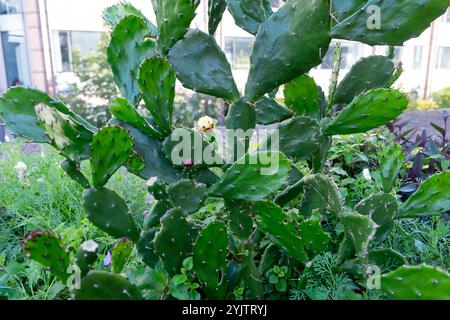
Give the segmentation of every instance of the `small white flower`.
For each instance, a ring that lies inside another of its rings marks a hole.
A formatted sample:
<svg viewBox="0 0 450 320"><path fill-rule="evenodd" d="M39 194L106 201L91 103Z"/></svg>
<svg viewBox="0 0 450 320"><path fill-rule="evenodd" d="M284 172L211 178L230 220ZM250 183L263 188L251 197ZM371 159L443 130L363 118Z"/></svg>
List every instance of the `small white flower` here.
<svg viewBox="0 0 450 320"><path fill-rule="evenodd" d="M365 181L370 181L368 182L372 181L372 177L370 172L368 168L365 168L363 171L363 177L367 180Z"/></svg>
<svg viewBox="0 0 450 320"><path fill-rule="evenodd" d="M25 175L25 173L27 169L27 165L21 161L20 161L15 165L14 169L17 170L18 174L18 179L22 179Z"/></svg>
<svg viewBox="0 0 450 320"><path fill-rule="evenodd" d="M197 130L203 132L208 132L213 129L214 129L216 124L216 120L208 116L204 116L199 119L197 125Z"/></svg>
<svg viewBox="0 0 450 320"><path fill-rule="evenodd" d="M98 243L92 240L88 240L81 245L81 249L87 252L94 252L96 251L98 247Z"/></svg>

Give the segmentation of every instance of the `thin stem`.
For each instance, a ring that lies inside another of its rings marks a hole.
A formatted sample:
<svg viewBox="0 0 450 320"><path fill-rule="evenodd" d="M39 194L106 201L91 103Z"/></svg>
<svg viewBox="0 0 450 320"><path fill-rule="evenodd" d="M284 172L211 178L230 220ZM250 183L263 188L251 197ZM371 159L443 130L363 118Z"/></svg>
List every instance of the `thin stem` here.
<svg viewBox="0 0 450 320"><path fill-rule="evenodd" d="M338 81L340 69L342 61L342 47L340 43L337 43L334 53L334 59L331 79L330 82L329 95L328 100L329 102L327 110L327 115L330 116L331 114L332 106L333 108L335 98Z"/></svg>

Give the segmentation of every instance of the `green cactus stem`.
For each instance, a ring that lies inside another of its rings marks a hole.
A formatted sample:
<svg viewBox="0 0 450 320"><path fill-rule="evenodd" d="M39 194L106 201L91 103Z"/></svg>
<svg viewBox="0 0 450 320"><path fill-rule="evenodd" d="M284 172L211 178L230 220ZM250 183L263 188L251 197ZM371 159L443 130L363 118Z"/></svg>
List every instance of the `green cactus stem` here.
<svg viewBox="0 0 450 320"><path fill-rule="evenodd" d="M213 299L223 299L225 294L226 285L225 274L227 263L226 259L227 255L228 238L226 226L221 222L213 222L204 228L199 235L193 249L193 260L194 270L199 280L204 283L206 293L208 298Z"/></svg>
<svg viewBox="0 0 450 320"><path fill-rule="evenodd" d="M91 164L93 185L97 188L105 185L112 176L120 167L126 163L133 152L133 141L126 129L116 126L103 127L99 132L95 134L93 138L90 162Z"/></svg>
<svg viewBox="0 0 450 320"><path fill-rule="evenodd" d="M142 296L141 293L137 287L122 276L102 271L95 271L90 273L81 280L80 289L75 290L73 295L75 300L92 300L96 301L101 300L142 300Z"/></svg>
<svg viewBox="0 0 450 320"><path fill-rule="evenodd" d="M304 243L300 235L297 231L293 221L288 215L284 213L282 209L271 203L267 202L258 202L253 206L253 210L256 214L258 227L268 234L273 243L287 251L289 255L300 262L305 263L308 261L308 256L304 249Z"/></svg>
<svg viewBox="0 0 450 320"><path fill-rule="evenodd" d="M69 255L62 246L59 236L50 231L40 231L34 231L27 234L21 244L25 255L30 258L49 268L52 274L65 283L68 279Z"/></svg>
<svg viewBox="0 0 450 320"><path fill-rule="evenodd" d="M149 27L145 20L135 15L129 15L122 19L115 27L111 35L111 39L107 49L107 58L112 70L114 79L121 92L122 96L129 100L132 105L136 107L140 102L142 98L137 79L139 67L145 58L152 56L156 53L156 44L154 40L147 37Z"/></svg>
<svg viewBox="0 0 450 320"><path fill-rule="evenodd" d="M289 82L321 63L322 57L326 54L331 39L329 33L330 24L329 7L326 2L317 0L288 0L285 5L276 12L260 26L251 57L251 65L249 77L246 88L246 96L250 102L255 102L266 93L281 85Z"/></svg>
<svg viewBox="0 0 450 320"><path fill-rule="evenodd" d="M88 219L97 227L115 238L120 238L127 237L134 241L139 240L139 231L134 222L129 209L124 199L113 191L105 188L93 189L86 190L83 194L83 199L82 203Z"/></svg>

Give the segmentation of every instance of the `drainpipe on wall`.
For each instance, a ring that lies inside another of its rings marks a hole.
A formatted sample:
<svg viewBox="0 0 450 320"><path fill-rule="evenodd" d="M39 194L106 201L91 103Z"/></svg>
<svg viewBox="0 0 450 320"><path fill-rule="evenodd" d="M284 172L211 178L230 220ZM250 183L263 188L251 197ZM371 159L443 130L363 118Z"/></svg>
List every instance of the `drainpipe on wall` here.
<svg viewBox="0 0 450 320"><path fill-rule="evenodd" d="M41 30L41 39L43 51L43 56L44 60L47 84L47 88L49 92L54 93L56 88L54 75L55 75L53 68L53 60L51 48L50 44L51 38L49 23L48 9L47 4L47 0L38 0L38 5L40 22Z"/></svg>
<svg viewBox="0 0 450 320"><path fill-rule="evenodd" d="M429 97L430 91L431 82L430 75L431 77L432 59L433 49L434 43L435 27L435 23L434 21L431 25L428 55L427 59L427 63L424 88L423 99L424 100L425 100Z"/></svg>

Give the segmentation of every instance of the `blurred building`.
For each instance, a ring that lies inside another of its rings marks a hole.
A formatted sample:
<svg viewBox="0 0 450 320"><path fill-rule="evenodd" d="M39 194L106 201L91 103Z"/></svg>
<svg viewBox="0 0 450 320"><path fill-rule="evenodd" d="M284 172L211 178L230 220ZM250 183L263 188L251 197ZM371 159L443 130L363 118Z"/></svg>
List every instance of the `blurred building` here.
<svg viewBox="0 0 450 320"><path fill-rule="evenodd" d="M23 84L52 92L70 90L70 84L77 80L72 71L72 53L75 48L82 55L88 54L97 48L102 35L106 30L101 15L104 8L117 2L117 0L0 0L0 93L15 84ZM396 60L403 62L406 71L398 83L406 91L415 91L419 97L428 97L434 92L450 85L450 11L435 21L432 26L418 38L408 41L404 47L397 49ZM216 35L217 40L225 52L229 60L239 87L243 89L247 77L254 37L236 26L230 14L226 12ZM347 41L341 41L344 53L342 77L348 71L352 64L362 57L374 54L386 54L387 47L373 47ZM322 87L327 90L332 60L332 49L322 65L312 70L311 74ZM207 25L207 1L203 0L192 26L205 30ZM150 0L130 0L131 3L143 11L151 20L155 21ZM282 0L270 0L275 9L281 5Z"/></svg>

